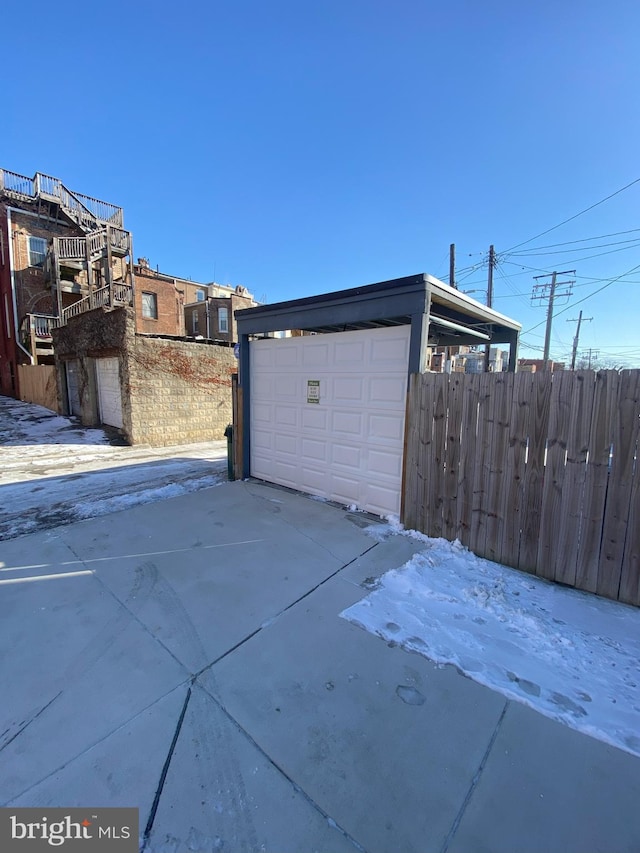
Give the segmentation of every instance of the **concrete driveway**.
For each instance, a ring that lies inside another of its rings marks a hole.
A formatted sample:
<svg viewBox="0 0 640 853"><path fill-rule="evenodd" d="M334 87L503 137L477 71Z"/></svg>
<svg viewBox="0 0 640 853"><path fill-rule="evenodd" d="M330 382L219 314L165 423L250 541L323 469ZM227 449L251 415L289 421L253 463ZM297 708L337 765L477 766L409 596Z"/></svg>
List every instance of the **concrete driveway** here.
<svg viewBox="0 0 640 853"><path fill-rule="evenodd" d="M465 678L451 667L438 667L350 624L338 614L365 595L374 578L405 563L423 544L399 535L379 542L366 531L366 516L257 482L236 482L0 543L0 619L3 626L0 803L13 806L135 806L140 808L141 848L152 851L269 851L273 853L364 851L375 853L571 851L637 851L640 847L640 760L574 731Z"/></svg>

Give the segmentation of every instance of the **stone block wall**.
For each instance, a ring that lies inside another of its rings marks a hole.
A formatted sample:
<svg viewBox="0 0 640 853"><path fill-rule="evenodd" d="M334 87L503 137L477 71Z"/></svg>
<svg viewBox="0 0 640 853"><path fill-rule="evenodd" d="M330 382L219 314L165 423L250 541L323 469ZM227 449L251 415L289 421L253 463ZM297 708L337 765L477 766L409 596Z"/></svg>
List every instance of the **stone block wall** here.
<svg viewBox="0 0 640 853"><path fill-rule="evenodd" d="M237 361L229 348L209 345L202 343L160 339L137 335L133 340L129 339L124 367L127 405L124 411L125 431L131 444L144 443L157 446L207 441L224 438L224 430L232 419L231 374L237 371Z"/></svg>
<svg viewBox="0 0 640 853"><path fill-rule="evenodd" d="M99 421L94 359L104 357L118 357L122 395L123 433L129 443L162 446L200 442L224 438L224 430L232 419L231 374L237 372L237 362L231 348L204 343L153 337L135 332L135 317L133 309L119 308L114 310L98 309L71 318L67 325L53 331L62 407L64 407L64 362L70 359L78 359L79 387L83 425L97 425Z"/></svg>

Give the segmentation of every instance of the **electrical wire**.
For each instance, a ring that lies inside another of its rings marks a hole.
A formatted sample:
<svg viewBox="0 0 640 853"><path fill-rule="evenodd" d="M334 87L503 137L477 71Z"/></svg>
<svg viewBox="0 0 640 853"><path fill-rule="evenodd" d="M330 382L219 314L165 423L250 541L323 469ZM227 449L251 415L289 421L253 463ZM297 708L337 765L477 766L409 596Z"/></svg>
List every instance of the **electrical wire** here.
<svg viewBox="0 0 640 853"><path fill-rule="evenodd" d="M619 236L640 231L640 228L634 228L623 231L610 233L576 240L566 241L554 244L549 244L538 247L534 247L530 250L526 251L536 251L539 249L554 248L566 245L572 245L577 243L586 242L599 239L604 239L615 236ZM521 253L513 253L518 255Z"/></svg>
<svg viewBox="0 0 640 853"><path fill-rule="evenodd" d="M521 253L513 253L508 256L511 258L517 258L521 257L526 258L540 256L563 255L572 252L590 251L611 246L623 246L626 248L632 248L640 245L640 238L629 239L631 240L617 241L611 243L606 243L590 246L583 246L565 249L560 251L539 252L537 248Z"/></svg>
<svg viewBox="0 0 640 853"><path fill-rule="evenodd" d="M640 177L635 179L626 185L604 198L572 216L534 236L505 250L502 254L506 254L543 236L555 230L579 217L621 193L640 182Z"/></svg>

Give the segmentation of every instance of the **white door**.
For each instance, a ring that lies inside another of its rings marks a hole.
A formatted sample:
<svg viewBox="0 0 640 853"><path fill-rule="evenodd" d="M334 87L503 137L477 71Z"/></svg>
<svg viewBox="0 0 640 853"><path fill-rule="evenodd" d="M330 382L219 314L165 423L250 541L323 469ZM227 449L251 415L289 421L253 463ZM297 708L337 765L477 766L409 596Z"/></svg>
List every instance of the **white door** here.
<svg viewBox="0 0 640 853"><path fill-rule="evenodd" d="M121 393L119 371L119 362L117 357L101 358L96 360L96 369L100 419L102 423L119 428L123 427L122 414Z"/></svg>
<svg viewBox="0 0 640 853"><path fill-rule="evenodd" d="M76 359L65 362L68 397L69 410L71 414L79 417L81 414L79 388L79 361Z"/></svg>
<svg viewBox="0 0 640 853"><path fill-rule="evenodd" d="M386 328L290 338L255 341L250 344L250 426L251 475L382 515L399 514L401 486L410 331L409 325Z"/></svg>

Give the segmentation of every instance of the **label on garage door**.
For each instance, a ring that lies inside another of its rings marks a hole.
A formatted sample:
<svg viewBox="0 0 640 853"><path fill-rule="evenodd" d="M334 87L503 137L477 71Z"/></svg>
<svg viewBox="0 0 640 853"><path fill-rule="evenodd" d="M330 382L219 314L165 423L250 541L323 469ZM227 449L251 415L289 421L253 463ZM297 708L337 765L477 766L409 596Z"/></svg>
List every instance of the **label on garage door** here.
<svg viewBox="0 0 640 853"><path fill-rule="evenodd" d="M318 404L320 401L320 380L307 380L307 403L314 403Z"/></svg>

